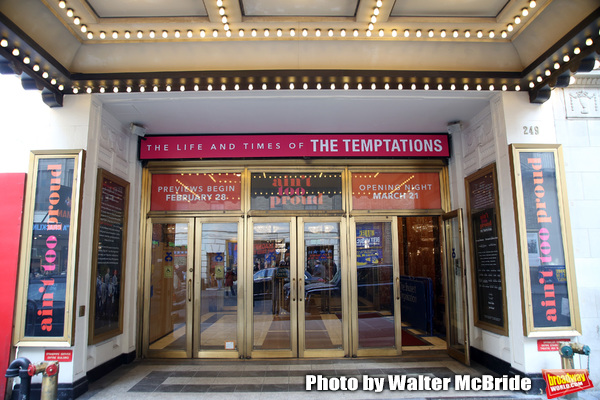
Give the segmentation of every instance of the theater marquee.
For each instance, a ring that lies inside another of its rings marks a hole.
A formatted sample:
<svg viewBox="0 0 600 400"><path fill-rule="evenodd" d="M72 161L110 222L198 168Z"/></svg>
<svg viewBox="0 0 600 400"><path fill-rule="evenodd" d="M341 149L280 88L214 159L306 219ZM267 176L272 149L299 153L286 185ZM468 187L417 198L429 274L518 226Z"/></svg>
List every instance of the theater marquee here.
<svg viewBox="0 0 600 400"><path fill-rule="evenodd" d="M449 158L448 134L301 134L285 135L233 135L147 136L142 139L140 145L140 160L165 159L206 159L229 158L298 158L307 157L346 158L350 157L357 158L379 157L390 158Z"/></svg>

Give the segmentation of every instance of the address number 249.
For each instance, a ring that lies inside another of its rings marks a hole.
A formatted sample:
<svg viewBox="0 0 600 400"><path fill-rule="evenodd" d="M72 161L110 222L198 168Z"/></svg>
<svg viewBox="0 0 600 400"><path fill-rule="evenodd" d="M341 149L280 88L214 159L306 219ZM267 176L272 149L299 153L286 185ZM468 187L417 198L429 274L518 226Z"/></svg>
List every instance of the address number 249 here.
<svg viewBox="0 0 600 400"><path fill-rule="evenodd" d="M524 136L525 135L539 135L539 127L535 125L530 125L528 126L524 126L522 127Z"/></svg>

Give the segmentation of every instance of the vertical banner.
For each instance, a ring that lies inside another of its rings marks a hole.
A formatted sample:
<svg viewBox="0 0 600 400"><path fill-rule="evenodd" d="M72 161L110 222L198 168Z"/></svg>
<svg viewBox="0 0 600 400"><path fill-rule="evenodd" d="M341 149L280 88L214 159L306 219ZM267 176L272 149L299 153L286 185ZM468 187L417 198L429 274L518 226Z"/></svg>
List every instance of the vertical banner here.
<svg viewBox="0 0 600 400"><path fill-rule="evenodd" d="M89 344L94 344L122 333L123 329L123 318L124 280L127 232L129 193L129 183L103 169L99 169L97 178L93 249L92 262L92 278L90 296Z"/></svg>
<svg viewBox="0 0 600 400"><path fill-rule="evenodd" d="M470 248L474 302L475 326L503 335L508 335L508 323L506 313L506 299L504 269L499 203L497 193L496 164L492 164L465 178Z"/></svg>
<svg viewBox="0 0 600 400"><path fill-rule="evenodd" d="M573 334L581 333L571 240L561 147L557 145L511 145L512 164L514 176L513 184L516 197L516 213L521 264L526 324L525 333L529 336L546 336L558 331L567 331Z"/></svg>
<svg viewBox="0 0 600 400"><path fill-rule="evenodd" d="M28 184L24 217L17 312L15 332L15 339L18 345L31 345L41 342L45 345L70 346L73 342L74 296L77 257L79 212L82 181L83 150L75 151L45 152L32 152L29 175L31 179Z"/></svg>

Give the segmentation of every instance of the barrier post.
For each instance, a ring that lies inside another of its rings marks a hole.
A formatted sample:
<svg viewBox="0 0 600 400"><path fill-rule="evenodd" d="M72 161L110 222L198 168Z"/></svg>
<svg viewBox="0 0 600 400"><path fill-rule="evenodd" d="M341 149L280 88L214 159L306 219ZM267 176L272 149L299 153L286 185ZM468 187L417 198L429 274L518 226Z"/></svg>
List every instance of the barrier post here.
<svg viewBox="0 0 600 400"><path fill-rule="evenodd" d="M5 377L10 378L20 377L20 384L19 391L18 400L29 400L30 393L31 377L34 375L30 373L33 365L27 358L21 357L12 361L9 366L6 372Z"/></svg>
<svg viewBox="0 0 600 400"><path fill-rule="evenodd" d="M10 364L5 376L8 378L20 377L21 379L19 390L18 400L30 400L31 378L38 373L42 373L41 395L40 400L56 400L58 393L58 378L59 366L58 362L45 363L45 362L34 365L26 358L17 358Z"/></svg>

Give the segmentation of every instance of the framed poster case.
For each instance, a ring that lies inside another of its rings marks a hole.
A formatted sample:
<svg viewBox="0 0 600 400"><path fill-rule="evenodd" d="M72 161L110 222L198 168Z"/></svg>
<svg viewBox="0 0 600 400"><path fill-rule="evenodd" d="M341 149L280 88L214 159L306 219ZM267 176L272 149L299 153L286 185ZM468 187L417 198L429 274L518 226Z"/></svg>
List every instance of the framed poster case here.
<svg viewBox="0 0 600 400"><path fill-rule="evenodd" d="M85 150L61 150L57 151L31 151L22 231L20 263L15 324L14 345L21 346L65 347L73 345L75 288L77 271L80 210L80 202L83 184L82 180Z"/></svg>
<svg viewBox="0 0 600 400"><path fill-rule="evenodd" d="M497 186L496 165L492 164L468 176L465 180L470 251L474 315L474 326L502 335L508 336L508 321L507 314L505 276L501 224Z"/></svg>
<svg viewBox="0 0 600 400"><path fill-rule="evenodd" d="M546 337L560 335L581 335L581 330L577 294L569 215L561 145L537 145L511 144L510 148L516 223L521 272L524 326L524 335L532 337Z"/></svg>
<svg viewBox="0 0 600 400"><path fill-rule="evenodd" d="M98 169L94 226L92 265L91 277L89 325L89 344L95 344L123 333L123 316L124 286L128 216L129 192L129 183L104 169Z"/></svg>

